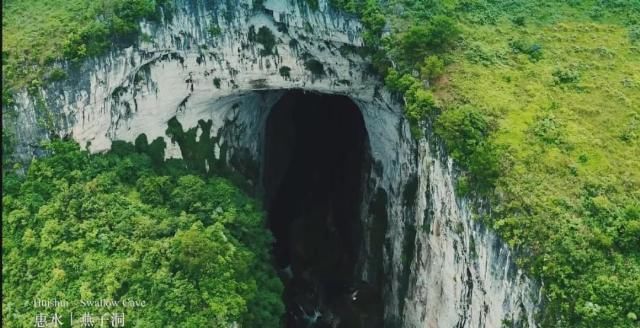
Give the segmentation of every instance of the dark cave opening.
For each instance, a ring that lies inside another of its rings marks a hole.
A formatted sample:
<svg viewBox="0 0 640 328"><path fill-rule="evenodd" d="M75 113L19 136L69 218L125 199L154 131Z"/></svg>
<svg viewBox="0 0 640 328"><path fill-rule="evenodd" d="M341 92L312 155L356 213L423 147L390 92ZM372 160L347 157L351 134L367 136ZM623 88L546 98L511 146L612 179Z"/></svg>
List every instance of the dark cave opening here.
<svg viewBox="0 0 640 328"><path fill-rule="evenodd" d="M368 146L367 133L362 115L358 107L348 97L291 90L286 93L273 108L267 120L263 180L268 217L268 224L275 238L273 250L275 263L285 287L283 298L286 306L286 313L283 319L285 327L361 327L367 310L358 307L357 300L361 283L355 280L356 268L361 241L360 212L365 164Z"/></svg>

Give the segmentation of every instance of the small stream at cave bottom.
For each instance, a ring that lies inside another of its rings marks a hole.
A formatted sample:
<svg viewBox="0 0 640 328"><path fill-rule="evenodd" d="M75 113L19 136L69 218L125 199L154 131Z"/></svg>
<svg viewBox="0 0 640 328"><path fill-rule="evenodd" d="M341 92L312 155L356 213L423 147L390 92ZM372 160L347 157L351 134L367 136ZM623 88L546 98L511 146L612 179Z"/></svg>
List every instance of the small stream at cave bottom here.
<svg viewBox="0 0 640 328"><path fill-rule="evenodd" d="M276 267L285 287L283 298L287 310L283 319L285 327L370 327L374 319L382 316L380 293L356 278L356 266L361 240L360 211L365 163L368 149L367 133L362 115L356 105L348 97L304 92L297 90L287 92L274 107L267 119L264 169L263 173L269 226L275 238L273 253Z"/></svg>

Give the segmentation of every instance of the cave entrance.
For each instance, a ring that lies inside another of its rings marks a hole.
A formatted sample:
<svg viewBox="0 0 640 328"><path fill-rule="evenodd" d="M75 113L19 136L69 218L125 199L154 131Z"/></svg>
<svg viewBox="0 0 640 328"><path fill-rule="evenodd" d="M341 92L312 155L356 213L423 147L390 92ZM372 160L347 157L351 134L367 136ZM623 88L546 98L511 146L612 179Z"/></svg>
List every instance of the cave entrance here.
<svg viewBox="0 0 640 328"><path fill-rule="evenodd" d="M355 272L361 241L360 213L365 163L368 148L367 133L362 115L357 105L346 96L313 93L300 90L290 90L275 104L267 119L263 174L266 207L268 211L268 224L275 238L273 252L276 266L285 285L284 300L287 308L284 320L284 327L330 327L339 322L338 327L360 327L357 322L362 315L354 313L353 303L356 289Z"/></svg>

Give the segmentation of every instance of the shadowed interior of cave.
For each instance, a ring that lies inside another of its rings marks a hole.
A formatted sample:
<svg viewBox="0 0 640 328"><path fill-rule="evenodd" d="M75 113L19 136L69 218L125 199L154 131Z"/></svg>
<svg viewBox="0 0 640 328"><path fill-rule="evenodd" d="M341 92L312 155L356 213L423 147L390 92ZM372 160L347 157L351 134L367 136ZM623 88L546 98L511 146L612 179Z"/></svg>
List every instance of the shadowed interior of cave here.
<svg viewBox="0 0 640 328"><path fill-rule="evenodd" d="M265 189L265 201L268 211L268 224L275 238L273 252L277 268L285 286L284 299L287 309L284 319L284 327L362 327L370 309L359 308L357 303L362 283L355 280L355 269L361 241L360 208L362 193L367 144L367 133L362 115L355 103L345 96L329 95L292 90L287 92L273 108L267 120L263 182Z"/></svg>

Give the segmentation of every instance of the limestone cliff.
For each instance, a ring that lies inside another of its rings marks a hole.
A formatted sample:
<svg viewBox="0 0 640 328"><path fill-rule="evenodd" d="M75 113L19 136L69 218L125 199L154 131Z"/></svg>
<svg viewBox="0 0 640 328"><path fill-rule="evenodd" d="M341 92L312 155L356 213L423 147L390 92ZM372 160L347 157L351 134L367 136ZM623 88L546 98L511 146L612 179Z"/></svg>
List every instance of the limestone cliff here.
<svg viewBox="0 0 640 328"><path fill-rule="evenodd" d="M133 141L143 132L151 140L163 137L167 145L165 158L184 157L184 149L167 134L168 123L175 118L184 130L195 129L198 139L205 134L212 157L203 159L208 168L216 161L243 175L257 192L264 190L262 175L266 121L272 107L288 89L299 89L309 92L346 95L361 109L368 136L368 164L363 181L364 192L360 222L363 233L361 252L357 265L359 278L380 288L383 296L385 327L499 327L504 323L536 327L535 315L540 303L539 288L514 265L511 252L494 234L472 219L467 201L455 195L453 164L430 133L418 141L412 138L399 101L390 95L370 68L367 58L359 54L361 26L356 20L336 12L323 0L316 11L301 0L266 0L261 7L254 7L252 0L230 1L178 0L175 11L159 24L140 23L145 36L132 47L114 50L104 56L86 61L78 68L64 66L71 78L46 86L35 95L24 92L15 95L17 118L7 120L4 127L14 129L18 140L16 155L24 160L40 154L38 142L52 135L70 136L93 152L108 151L113 140Z"/></svg>

